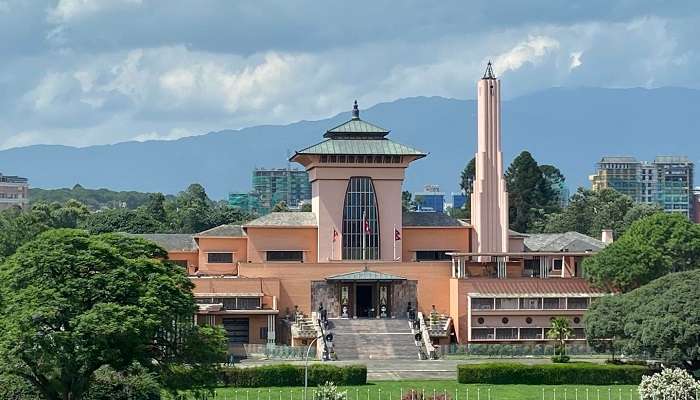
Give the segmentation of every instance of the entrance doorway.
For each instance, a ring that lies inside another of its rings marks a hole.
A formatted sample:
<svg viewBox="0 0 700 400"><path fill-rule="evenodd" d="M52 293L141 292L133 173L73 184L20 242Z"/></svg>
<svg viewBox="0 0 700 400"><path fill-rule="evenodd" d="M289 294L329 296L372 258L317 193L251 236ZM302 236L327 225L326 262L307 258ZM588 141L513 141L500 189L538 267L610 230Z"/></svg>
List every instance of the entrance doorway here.
<svg viewBox="0 0 700 400"><path fill-rule="evenodd" d="M364 285L358 284L356 287L356 315L361 318L374 317L374 313L372 309L375 308L374 303L373 289L374 289L373 285Z"/></svg>

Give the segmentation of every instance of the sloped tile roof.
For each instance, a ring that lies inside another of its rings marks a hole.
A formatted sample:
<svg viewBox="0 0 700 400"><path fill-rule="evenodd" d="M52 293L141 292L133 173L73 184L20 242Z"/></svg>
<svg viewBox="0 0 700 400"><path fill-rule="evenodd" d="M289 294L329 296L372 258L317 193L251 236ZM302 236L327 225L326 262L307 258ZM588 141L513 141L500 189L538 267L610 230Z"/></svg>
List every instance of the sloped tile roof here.
<svg viewBox="0 0 700 400"><path fill-rule="evenodd" d="M243 227L275 227L298 226L317 226L316 219L314 212L273 212L249 222Z"/></svg>
<svg viewBox="0 0 700 400"><path fill-rule="evenodd" d="M508 279L484 278L469 278L467 283L471 286L468 291L469 295L498 296L507 296L526 295L532 297L542 296L544 297L556 295L575 296L606 293L603 291L593 287L585 280L580 278L548 278L544 279L536 278Z"/></svg>
<svg viewBox="0 0 700 400"><path fill-rule="evenodd" d="M463 222L444 213L436 212L404 212L402 216L402 223L404 227L454 227L467 226Z"/></svg>
<svg viewBox="0 0 700 400"><path fill-rule="evenodd" d="M199 233L195 236L210 237L241 237L245 236L242 227L239 225L221 225Z"/></svg>
<svg viewBox="0 0 700 400"><path fill-rule="evenodd" d="M139 237L154 242L168 251L197 251L197 245L192 234L127 234L130 236Z"/></svg>
<svg viewBox="0 0 700 400"><path fill-rule="evenodd" d="M358 118L354 118L337 126L333 128L328 130L327 133L331 134L336 133L375 133L388 134L389 130L383 128L373 124L365 121Z"/></svg>
<svg viewBox="0 0 700 400"><path fill-rule="evenodd" d="M567 233L544 234L530 234L525 237L524 242L526 251L554 252L565 251L575 252L594 251L598 251L604 248L605 244L598 240L583 234L576 232L565 232Z"/></svg>
<svg viewBox="0 0 700 400"><path fill-rule="evenodd" d="M337 281L349 282L366 281L364 282L373 281L371 282L380 281L402 281L407 279L401 276L368 270L366 267L364 270L330 276L325 279L328 281Z"/></svg>
<svg viewBox="0 0 700 400"><path fill-rule="evenodd" d="M411 147L391 141L390 139L328 139L316 144L296 152L296 154L309 154L332 155L336 154L351 155L412 155L420 158L426 156L426 153Z"/></svg>

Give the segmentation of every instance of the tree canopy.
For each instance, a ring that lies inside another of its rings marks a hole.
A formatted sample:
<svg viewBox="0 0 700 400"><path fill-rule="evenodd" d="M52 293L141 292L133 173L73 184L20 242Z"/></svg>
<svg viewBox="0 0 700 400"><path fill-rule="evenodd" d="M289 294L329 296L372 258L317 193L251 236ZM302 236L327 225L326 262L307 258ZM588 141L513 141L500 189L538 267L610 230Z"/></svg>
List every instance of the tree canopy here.
<svg viewBox="0 0 700 400"><path fill-rule="evenodd" d="M681 364L692 370L700 368L700 299L698 293L698 282L700 282L700 269L689 271L668 274L628 293L603 298L594 302L585 317L586 331L588 341L597 346L611 338L621 350L630 355L643 356L648 359L659 359L668 363Z"/></svg>
<svg viewBox="0 0 700 400"><path fill-rule="evenodd" d="M193 285L181 268L165 259L167 253L156 245L141 239L113 234L91 235L84 231L71 229L59 229L45 232L23 246L0 266L0 373L16 375L30 383L47 399L79 399L89 388L95 371L106 365L118 372L126 370L135 363L155 371L166 381L180 365L200 365L207 369L224 356L224 336L219 328L193 326L192 319L196 306L191 292Z"/></svg>
<svg viewBox="0 0 700 400"><path fill-rule="evenodd" d="M563 175L554 166L548 166L543 171L528 151L522 151L513 161L508 168L505 175L508 191L510 228L520 232L530 232L536 230L539 221L543 219L545 215L559 210L559 193L553 189L552 184L553 179L563 179Z"/></svg>
<svg viewBox="0 0 700 400"><path fill-rule="evenodd" d="M548 214L542 222L543 226L539 230L546 233L553 233L574 231L594 237L600 237L602 229L613 229L615 238L621 236L630 225L636 220L661 211L659 207L642 204L635 204L630 197L608 188L595 191L582 188L579 188L575 194L571 197L568 206L558 212Z"/></svg>
<svg viewBox="0 0 700 400"><path fill-rule="evenodd" d="M609 287L622 291L632 290L668 273L696 269L700 267L700 225L696 224L679 214L656 213L633 223L624 235L594 256L584 260L585 274L592 284L601 287Z"/></svg>

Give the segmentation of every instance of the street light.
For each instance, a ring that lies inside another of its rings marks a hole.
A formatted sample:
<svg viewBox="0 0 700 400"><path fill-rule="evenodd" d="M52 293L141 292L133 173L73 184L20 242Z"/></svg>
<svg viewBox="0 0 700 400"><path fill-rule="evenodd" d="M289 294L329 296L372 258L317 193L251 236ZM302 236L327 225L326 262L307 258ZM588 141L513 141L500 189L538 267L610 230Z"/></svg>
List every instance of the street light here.
<svg viewBox="0 0 700 400"><path fill-rule="evenodd" d="M308 361L310 350L314 343L316 343L319 339L324 338L324 336L321 335L316 337L309 343L305 357L305 369L304 386L304 390L303 399L305 400L307 399L308 377ZM325 340L329 342L333 340L333 335L330 333L325 336L325 337Z"/></svg>

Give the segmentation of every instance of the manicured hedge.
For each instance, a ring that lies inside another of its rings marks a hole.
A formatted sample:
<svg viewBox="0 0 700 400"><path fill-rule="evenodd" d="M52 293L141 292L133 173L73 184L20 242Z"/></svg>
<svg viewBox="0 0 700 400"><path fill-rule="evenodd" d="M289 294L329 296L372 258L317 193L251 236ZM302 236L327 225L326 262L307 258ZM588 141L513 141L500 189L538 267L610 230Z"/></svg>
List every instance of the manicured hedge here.
<svg viewBox="0 0 700 400"><path fill-rule="evenodd" d="M271 387L304 386L304 367L295 365L279 364L266 366L245 368L229 367L222 369L220 379L223 386L240 387ZM338 385L364 385L367 381L367 368L363 365L350 365L341 367L321 364L314 364L309 366L309 386L315 386L327 382L332 382Z"/></svg>
<svg viewBox="0 0 700 400"><path fill-rule="evenodd" d="M635 365L607 365L582 363L527 365L516 363L488 363L484 364L464 364L458 366L458 383L503 384L526 384L549 385L575 384L598 385L626 384L637 385L641 382L642 376L649 371L648 367Z"/></svg>

